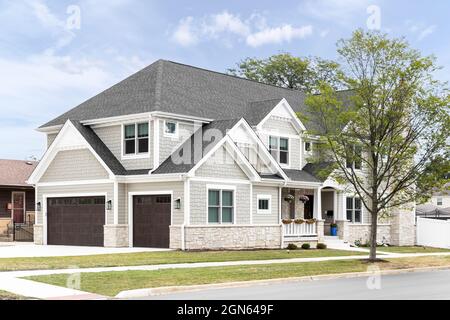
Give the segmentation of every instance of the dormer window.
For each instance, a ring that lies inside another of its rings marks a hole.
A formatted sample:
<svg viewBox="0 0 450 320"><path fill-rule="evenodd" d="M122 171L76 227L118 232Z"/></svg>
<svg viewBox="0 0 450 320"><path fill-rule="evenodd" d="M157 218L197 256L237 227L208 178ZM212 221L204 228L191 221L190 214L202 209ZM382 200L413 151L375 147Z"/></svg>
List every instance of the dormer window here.
<svg viewBox="0 0 450 320"><path fill-rule="evenodd" d="M362 168L362 148L359 146L355 145L351 145L347 147L346 156L346 166L348 169L361 170Z"/></svg>
<svg viewBox="0 0 450 320"><path fill-rule="evenodd" d="M178 124L177 122L169 121L165 121L164 124L164 135L170 137L177 137L178 135Z"/></svg>
<svg viewBox="0 0 450 320"><path fill-rule="evenodd" d="M136 124L130 124L124 126L124 155L130 156L131 155L147 154L149 151L149 123L138 123Z"/></svg>
<svg viewBox="0 0 450 320"><path fill-rule="evenodd" d="M289 139L287 138L278 137L274 136L270 136L269 139L269 150L272 155L275 159L276 161L282 165L288 166L289 164Z"/></svg>

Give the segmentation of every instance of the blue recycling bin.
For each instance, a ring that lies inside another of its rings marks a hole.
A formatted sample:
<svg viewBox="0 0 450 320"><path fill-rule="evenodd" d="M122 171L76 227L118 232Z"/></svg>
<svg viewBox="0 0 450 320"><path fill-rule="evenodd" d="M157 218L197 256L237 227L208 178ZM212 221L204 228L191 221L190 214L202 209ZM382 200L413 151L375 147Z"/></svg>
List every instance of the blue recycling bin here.
<svg viewBox="0 0 450 320"><path fill-rule="evenodd" d="M337 236L337 227L331 227L331 236Z"/></svg>

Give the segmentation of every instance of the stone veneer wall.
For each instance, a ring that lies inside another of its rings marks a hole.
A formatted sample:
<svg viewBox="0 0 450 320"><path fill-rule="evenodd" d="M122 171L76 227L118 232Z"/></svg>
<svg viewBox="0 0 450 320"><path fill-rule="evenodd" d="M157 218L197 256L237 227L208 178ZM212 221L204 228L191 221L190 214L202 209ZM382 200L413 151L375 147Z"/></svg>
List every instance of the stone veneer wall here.
<svg viewBox="0 0 450 320"><path fill-rule="evenodd" d="M42 245L44 244L43 233L43 225L34 225L34 243L37 245Z"/></svg>
<svg viewBox="0 0 450 320"><path fill-rule="evenodd" d="M416 243L416 233L415 216L412 210L405 209L401 209L391 215L391 234L392 244L398 246L414 246Z"/></svg>
<svg viewBox="0 0 450 320"><path fill-rule="evenodd" d="M170 226L170 249L182 249L182 237L183 227L181 226Z"/></svg>
<svg viewBox="0 0 450 320"><path fill-rule="evenodd" d="M352 244L356 243L354 241L360 240L364 244L369 242L370 236L370 224L349 224L347 228L348 228L348 234L345 240ZM392 244L391 241L391 225L379 224L377 231L377 242L384 242L388 244Z"/></svg>
<svg viewBox="0 0 450 320"><path fill-rule="evenodd" d="M266 226L186 226L186 250L211 250L234 249L273 249L281 247L281 243L282 231L281 226L276 225Z"/></svg>
<svg viewBox="0 0 450 320"><path fill-rule="evenodd" d="M128 225L104 225L104 247L114 248L129 247L129 229Z"/></svg>

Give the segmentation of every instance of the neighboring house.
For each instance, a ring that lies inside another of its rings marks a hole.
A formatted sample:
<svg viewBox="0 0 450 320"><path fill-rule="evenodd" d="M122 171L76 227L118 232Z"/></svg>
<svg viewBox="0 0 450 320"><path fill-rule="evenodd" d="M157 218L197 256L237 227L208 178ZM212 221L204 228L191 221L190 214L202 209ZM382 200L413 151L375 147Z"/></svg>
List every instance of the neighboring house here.
<svg viewBox="0 0 450 320"><path fill-rule="evenodd" d="M148 67L39 128L48 138L48 150L29 180L37 189L37 218L35 228L35 244L108 246L112 247L156 247L180 249L279 248L290 242L321 242L328 233L330 223L336 221L339 225L339 238L348 241L368 239L370 217L356 196L330 179L324 181L316 177L316 165L308 164L307 159L314 154L314 141L306 132L313 124L304 125L295 112L306 113L304 93L163 60L159 60ZM380 239L399 245L414 245L414 215L410 212L400 211L393 214L389 223L380 224ZM307 222L285 224L294 220Z"/></svg>
<svg viewBox="0 0 450 320"><path fill-rule="evenodd" d="M36 167L37 162L14 160L0 160L0 238L5 239L10 238L14 222L21 224L34 222L35 206L35 194L33 186L26 183L26 181Z"/></svg>
<svg viewBox="0 0 450 320"><path fill-rule="evenodd" d="M419 217L429 217L446 218L450 218L450 183L445 185L444 191L438 192L433 193L431 199L426 203L422 205L417 206L416 211L416 215Z"/></svg>

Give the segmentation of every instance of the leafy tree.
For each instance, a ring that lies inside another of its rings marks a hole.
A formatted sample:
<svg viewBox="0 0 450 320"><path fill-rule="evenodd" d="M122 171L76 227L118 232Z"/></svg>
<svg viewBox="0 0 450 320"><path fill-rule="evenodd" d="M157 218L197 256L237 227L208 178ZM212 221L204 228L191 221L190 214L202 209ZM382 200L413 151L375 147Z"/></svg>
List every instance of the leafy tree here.
<svg viewBox="0 0 450 320"><path fill-rule="evenodd" d="M270 84L287 88L301 90L307 92L311 92L321 81L325 81L335 88L339 88L340 84L339 75L340 77L339 65L335 62L319 58L311 58L295 57L288 53L281 53L265 59L248 58L238 63L237 69L228 69L229 73L264 83Z"/></svg>
<svg viewBox="0 0 450 320"><path fill-rule="evenodd" d="M442 179L441 164L448 160L448 140L450 127L449 107L450 97L447 85L434 79L434 72L438 69L434 57L424 57L416 50L412 49L404 39L394 39L380 33L357 30L350 39L338 41L338 54L343 61L344 83L352 92L350 104L343 102L338 91L324 81L319 86L320 95L310 95L307 99L310 120L319 124L317 132L311 132L321 135L322 144L330 158L334 160L333 173L338 180L348 183L361 200L364 206L371 215L370 260L376 261L377 221L383 213L410 204L422 195L429 192Z"/></svg>

